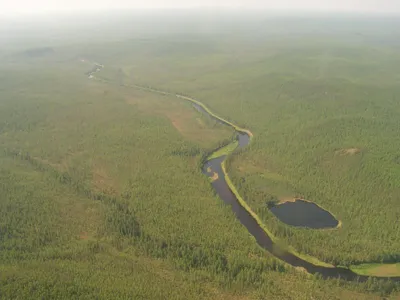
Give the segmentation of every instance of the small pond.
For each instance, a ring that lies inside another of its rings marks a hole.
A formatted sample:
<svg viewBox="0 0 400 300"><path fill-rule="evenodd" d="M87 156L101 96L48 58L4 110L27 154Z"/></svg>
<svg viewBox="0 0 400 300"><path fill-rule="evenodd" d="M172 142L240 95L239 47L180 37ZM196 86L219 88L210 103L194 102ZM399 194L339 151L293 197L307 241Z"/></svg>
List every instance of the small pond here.
<svg viewBox="0 0 400 300"><path fill-rule="evenodd" d="M298 199L293 202L287 202L280 204L274 206L270 208L271 212L281 221L286 224L293 226L300 227L305 227L315 229L333 228L337 227L339 223L332 214L325 210L320 207L314 203Z"/></svg>

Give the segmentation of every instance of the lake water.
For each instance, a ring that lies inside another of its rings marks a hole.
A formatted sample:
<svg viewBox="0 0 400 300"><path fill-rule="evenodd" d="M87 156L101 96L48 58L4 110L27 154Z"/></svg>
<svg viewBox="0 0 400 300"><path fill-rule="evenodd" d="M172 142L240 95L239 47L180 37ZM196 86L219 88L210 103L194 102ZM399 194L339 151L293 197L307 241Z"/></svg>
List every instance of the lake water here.
<svg viewBox="0 0 400 300"><path fill-rule="evenodd" d="M293 226L300 227L304 227L316 229L333 228L338 227L338 222L332 214L325 210L320 207L314 203L301 200L297 200L294 202L286 202L282 204L276 205L270 208L271 212L281 221L286 224Z"/></svg>

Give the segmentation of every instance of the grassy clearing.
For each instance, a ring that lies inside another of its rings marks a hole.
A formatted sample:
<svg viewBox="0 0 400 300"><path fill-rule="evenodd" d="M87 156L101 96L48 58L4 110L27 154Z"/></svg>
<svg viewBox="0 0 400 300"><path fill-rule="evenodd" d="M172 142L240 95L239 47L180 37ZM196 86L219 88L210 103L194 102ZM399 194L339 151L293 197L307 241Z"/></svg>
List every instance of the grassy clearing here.
<svg viewBox="0 0 400 300"><path fill-rule="evenodd" d="M237 147L238 145L238 141L235 141L221 148L214 152L209 156L208 155L207 160L209 160L220 157L222 156L231 154Z"/></svg>
<svg viewBox="0 0 400 300"><path fill-rule="evenodd" d="M193 142L198 145L206 148L210 148L215 145L224 137L231 135L232 131L228 128L210 119L201 117L188 105L183 105L170 96L152 98L148 101L142 101L139 99L134 97L135 91L131 94L129 89L126 89L127 97L127 103L134 105L141 111L149 115L159 115L168 119L170 123L183 138Z"/></svg>
<svg viewBox="0 0 400 300"><path fill-rule="evenodd" d="M358 274L370 276L378 276L395 277L399 276L400 272L400 265L399 263L395 264L380 264L376 263L378 264L364 264L355 266L351 266L350 269Z"/></svg>

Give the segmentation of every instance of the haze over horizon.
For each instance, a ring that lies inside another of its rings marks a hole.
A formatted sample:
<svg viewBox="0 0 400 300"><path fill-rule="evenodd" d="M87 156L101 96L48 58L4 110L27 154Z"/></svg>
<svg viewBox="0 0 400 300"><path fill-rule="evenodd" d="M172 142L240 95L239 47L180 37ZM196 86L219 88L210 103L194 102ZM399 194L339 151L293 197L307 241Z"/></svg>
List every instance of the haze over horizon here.
<svg viewBox="0 0 400 300"><path fill-rule="evenodd" d="M119 10L126 9L130 10L155 9L178 9L207 8L223 10L226 9L262 9L268 11L282 11L287 12L298 11L337 12L385 13L400 13L400 1L396 0L324 0L320 1L316 0L282 0L278 2L269 0L195 0L190 2L182 0L171 0L167 3L163 0L144 1L140 0L88 0L84 1L78 0L39 0L35 1L27 0L16 0L12 1L4 0L0 0L0 15L7 16L31 14L42 14L58 12L63 13L72 13L87 12L103 10Z"/></svg>

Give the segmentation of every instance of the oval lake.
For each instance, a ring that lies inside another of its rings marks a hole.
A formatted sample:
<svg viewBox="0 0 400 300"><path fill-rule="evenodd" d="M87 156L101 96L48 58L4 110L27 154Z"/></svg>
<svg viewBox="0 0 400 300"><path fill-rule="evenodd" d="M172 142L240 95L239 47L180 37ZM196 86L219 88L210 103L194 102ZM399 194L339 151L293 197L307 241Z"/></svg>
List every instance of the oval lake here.
<svg viewBox="0 0 400 300"><path fill-rule="evenodd" d="M337 227L339 223L332 214L325 210L320 207L314 203L298 199L294 201L290 201L280 204L274 206L270 209L273 214L281 221L286 224L293 226L300 227L305 227L315 229L333 228Z"/></svg>

